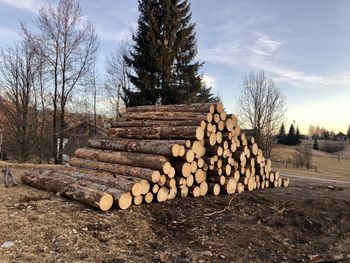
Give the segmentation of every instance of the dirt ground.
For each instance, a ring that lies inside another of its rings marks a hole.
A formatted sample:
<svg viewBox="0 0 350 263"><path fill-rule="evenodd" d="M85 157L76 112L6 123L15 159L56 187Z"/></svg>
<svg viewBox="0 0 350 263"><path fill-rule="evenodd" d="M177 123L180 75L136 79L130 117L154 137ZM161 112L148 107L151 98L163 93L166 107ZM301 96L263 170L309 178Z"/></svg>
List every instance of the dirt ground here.
<svg viewBox="0 0 350 263"><path fill-rule="evenodd" d="M323 262L328 261L346 262L350 261L350 183L341 185L304 180L292 179L290 188L270 189L243 193L239 195L229 196L177 199L166 203L135 206L128 210L122 211L114 209L106 213L100 212L78 203L23 185L4 189L1 178L0 195L0 246L6 241L15 241L11 248L0 248L0 262L161 262ZM17 170L15 174L20 175L21 171Z"/></svg>

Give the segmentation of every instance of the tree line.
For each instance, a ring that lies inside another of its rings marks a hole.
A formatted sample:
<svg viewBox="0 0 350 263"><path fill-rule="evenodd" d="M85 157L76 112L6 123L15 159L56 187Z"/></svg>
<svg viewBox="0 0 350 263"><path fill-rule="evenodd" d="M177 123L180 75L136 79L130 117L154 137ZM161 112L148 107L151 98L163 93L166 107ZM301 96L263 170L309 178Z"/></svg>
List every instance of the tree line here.
<svg viewBox="0 0 350 263"><path fill-rule="evenodd" d="M197 49L195 30L195 23L192 22L189 0L166 0L162 1L150 0L142 0L138 2L140 14L136 33L132 34L132 40L124 42L106 60L106 79L100 82L96 67L96 58L99 47L99 41L94 24L85 18L78 0L60 0L57 5L48 5L41 8L35 21L33 30L26 24L21 24L21 40L8 48L0 50L0 92L1 124L4 136L3 148L21 161L26 161L32 156L38 156L40 160L48 160L53 157L55 163L62 163L64 136L69 114L79 103L74 98L81 97L84 92L90 94L85 103L87 109L93 97L93 110L96 121L97 102L97 93L101 92L113 102L118 117L122 106L135 106L139 105L218 101L219 97L212 94L211 87L207 87L199 72L203 63L195 60Z"/></svg>

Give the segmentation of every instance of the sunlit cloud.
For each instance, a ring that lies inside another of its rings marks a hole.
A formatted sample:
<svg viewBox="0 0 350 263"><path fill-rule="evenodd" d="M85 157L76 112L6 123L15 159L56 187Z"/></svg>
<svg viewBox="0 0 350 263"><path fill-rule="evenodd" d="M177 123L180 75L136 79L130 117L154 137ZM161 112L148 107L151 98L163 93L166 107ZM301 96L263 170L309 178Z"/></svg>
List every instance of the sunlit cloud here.
<svg viewBox="0 0 350 263"><path fill-rule="evenodd" d="M209 87L215 88L215 78L212 76L205 74L204 76L203 74L202 81L207 85L205 86Z"/></svg>

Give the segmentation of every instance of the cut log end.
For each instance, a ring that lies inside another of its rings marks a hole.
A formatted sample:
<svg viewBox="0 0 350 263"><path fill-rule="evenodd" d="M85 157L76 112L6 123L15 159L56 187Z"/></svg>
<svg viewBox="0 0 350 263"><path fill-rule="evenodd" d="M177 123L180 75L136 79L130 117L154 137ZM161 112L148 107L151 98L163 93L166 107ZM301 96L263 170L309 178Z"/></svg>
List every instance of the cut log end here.
<svg viewBox="0 0 350 263"><path fill-rule="evenodd" d="M168 191L166 187L161 187L158 192L157 195L157 201L160 202L165 202L168 198Z"/></svg>
<svg viewBox="0 0 350 263"><path fill-rule="evenodd" d="M102 211L107 211L112 207L113 203L113 196L109 194L104 194L99 201L99 206Z"/></svg>
<svg viewBox="0 0 350 263"><path fill-rule="evenodd" d="M235 180L234 180L231 178L230 178L227 183L226 188L226 193L229 194L233 194L236 190L236 186L237 188L236 184Z"/></svg>
<svg viewBox="0 0 350 263"><path fill-rule="evenodd" d="M165 162L165 164L163 166L163 170L164 174L168 175L171 171L172 166L171 166L170 162Z"/></svg>
<svg viewBox="0 0 350 263"><path fill-rule="evenodd" d="M134 203L135 205L139 205L142 204L143 198L143 196L138 196L134 197Z"/></svg>
<svg viewBox="0 0 350 263"><path fill-rule="evenodd" d="M196 130L196 137L198 140L202 140L204 137L204 129L201 127L197 127Z"/></svg>
<svg viewBox="0 0 350 263"><path fill-rule="evenodd" d="M158 171L154 171L151 176L152 183L158 183L160 179L160 172Z"/></svg>
<svg viewBox="0 0 350 263"><path fill-rule="evenodd" d="M133 196L139 196L141 195L143 191L143 187L141 183L137 182L139 183L135 183L132 187L131 191Z"/></svg>
<svg viewBox="0 0 350 263"><path fill-rule="evenodd" d="M127 193L123 193L120 197L118 201L118 207L123 210L127 209L131 206L132 202L132 194L129 192L125 192Z"/></svg>
<svg viewBox="0 0 350 263"><path fill-rule="evenodd" d="M172 148L172 156L174 157L178 157L180 152L180 145L178 144L174 144Z"/></svg>
<svg viewBox="0 0 350 263"><path fill-rule="evenodd" d="M152 193L150 192L148 192L145 196L144 198L145 202L149 204L150 203L153 201L153 197L154 198Z"/></svg>

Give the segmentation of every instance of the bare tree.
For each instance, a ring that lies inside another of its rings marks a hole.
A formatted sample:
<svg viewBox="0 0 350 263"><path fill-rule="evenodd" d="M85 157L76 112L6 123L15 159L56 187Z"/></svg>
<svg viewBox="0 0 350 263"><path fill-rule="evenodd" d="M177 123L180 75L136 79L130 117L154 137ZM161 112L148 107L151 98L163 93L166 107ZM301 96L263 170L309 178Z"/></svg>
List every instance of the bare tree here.
<svg viewBox="0 0 350 263"><path fill-rule="evenodd" d="M276 142L275 137L284 119L285 109L285 99L280 90L276 87L274 82L272 79L268 79L263 71L257 73L251 72L247 75L245 77L243 85L241 89L241 93L237 101L238 108L237 110L241 122L244 128L250 129L254 129L254 134L258 143L263 149L268 158L271 154L271 150Z"/></svg>
<svg viewBox="0 0 350 263"><path fill-rule="evenodd" d="M78 0L60 0L57 6L48 5L40 10L36 23L39 30L39 34L34 34L28 31L25 25L22 25L24 35L38 53L44 57L49 68L49 72L53 82L51 83L52 91L53 121L52 125L53 141L53 154L56 163L62 163L63 137L63 130L65 129L66 105L74 89L95 62L95 55L98 48L98 41L94 26L88 21L84 21L82 11Z"/></svg>
<svg viewBox="0 0 350 263"><path fill-rule="evenodd" d="M131 68L127 64L124 58L130 51L130 47L126 41L125 41L120 44L118 49L109 56L106 60L106 70L107 76L105 86L106 91L111 104L112 104L115 111L116 117L120 117L120 111L122 104L122 102L127 103L125 100L127 99L124 95L124 91L131 90L131 83L128 77L130 74Z"/></svg>
<svg viewBox="0 0 350 263"><path fill-rule="evenodd" d="M38 123L37 100L35 86L34 84L37 72L37 65L35 62L35 52L24 42L6 50L0 50L0 109L5 118L6 125L4 125L5 129L4 133L9 147L15 155L17 153L21 161L27 161L35 145ZM10 142L13 142L12 146Z"/></svg>

